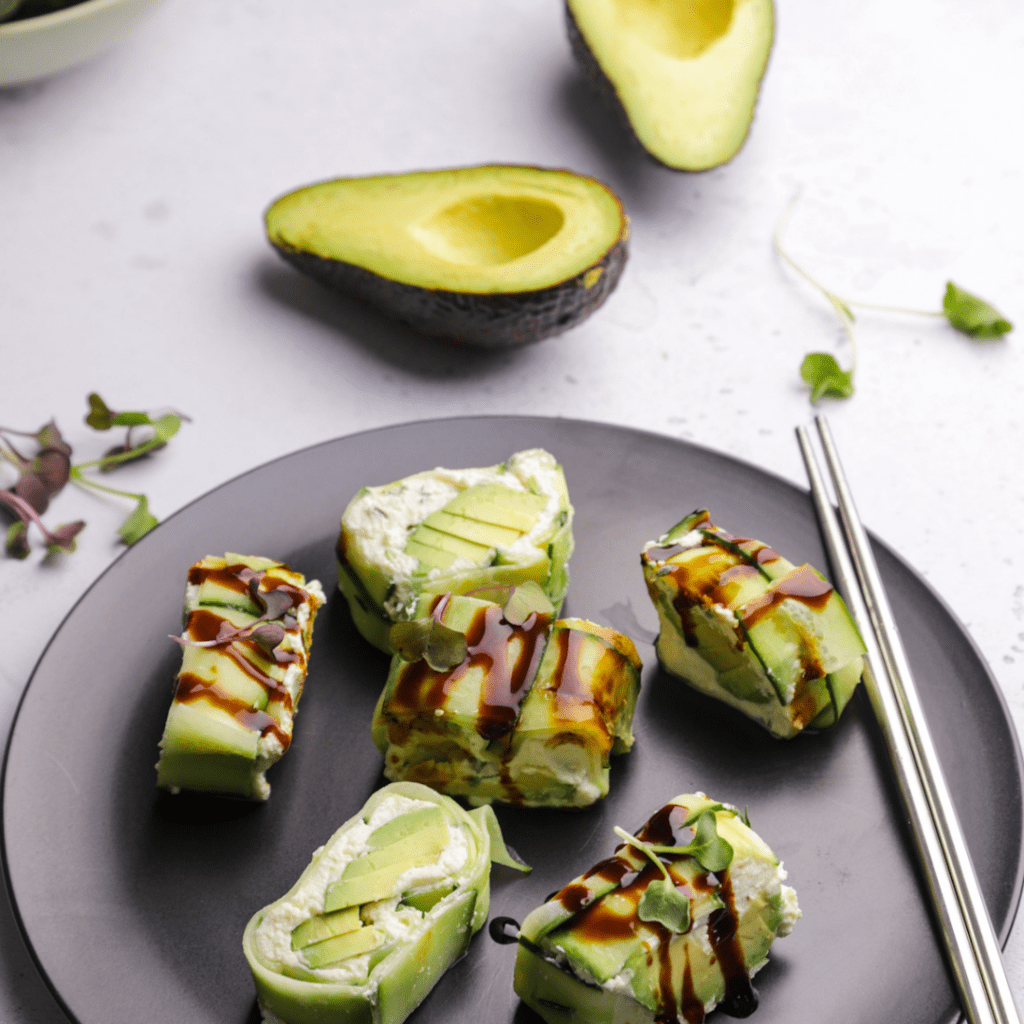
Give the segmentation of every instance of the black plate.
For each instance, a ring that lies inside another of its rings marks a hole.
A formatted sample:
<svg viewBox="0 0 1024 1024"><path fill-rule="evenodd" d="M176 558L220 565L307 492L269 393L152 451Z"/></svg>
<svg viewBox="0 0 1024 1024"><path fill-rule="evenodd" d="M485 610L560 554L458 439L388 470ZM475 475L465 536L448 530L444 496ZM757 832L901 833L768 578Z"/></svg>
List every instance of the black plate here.
<svg viewBox="0 0 1024 1024"><path fill-rule="evenodd" d="M656 618L641 579L638 550L696 507L708 507L722 527L768 541L792 560L827 566L808 493L745 464L671 439L611 426L553 419L475 418L398 426L344 438L291 455L238 478L184 509L126 553L90 589L49 644L23 697L8 748L4 782L4 849L10 889L30 948L58 999L80 1024L238 1024L259 1019L239 939L248 916L289 888L316 848L384 782L367 727L388 663L354 633L343 601L333 594L316 627L312 666L291 751L270 773L273 793L266 806L157 796L152 769L181 651L166 636L177 630L186 568L199 557L229 550L280 557L334 587L333 546L342 509L361 484L386 482L430 466L492 465L518 449L543 445L563 463L577 515L568 612L613 625L635 636L645 665L633 752L614 760L611 796L583 813L498 808L507 838L535 869L529 877L494 868L492 914L520 919L549 893L612 851L615 823L633 830L673 795L696 789L749 809L754 826L785 862L805 915L759 976L759 1022L887 1020L931 1024L956 1018L955 999L864 693L858 693L837 729L784 742L658 671L651 644ZM997 931L1006 937L1021 889L1022 770L1016 739L998 689L962 628L914 572L879 544L880 565L914 666ZM496 944L485 929L415 1014L416 1024L534 1022L511 992L514 947Z"/></svg>

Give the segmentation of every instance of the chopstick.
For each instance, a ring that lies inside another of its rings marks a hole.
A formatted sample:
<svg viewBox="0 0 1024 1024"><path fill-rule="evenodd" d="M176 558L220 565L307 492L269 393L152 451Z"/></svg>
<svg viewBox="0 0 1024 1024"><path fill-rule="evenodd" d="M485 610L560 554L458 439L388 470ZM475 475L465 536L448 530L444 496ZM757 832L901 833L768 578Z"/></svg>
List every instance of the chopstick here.
<svg viewBox="0 0 1024 1024"><path fill-rule="evenodd" d="M1000 950L918 695L914 680L868 539L859 518L827 421L818 415L816 425L837 498L842 522L840 526L806 429L798 426L797 436L809 478L816 511L833 568L834 581L862 635L867 649L863 680L893 766L961 1002L969 1024L1020 1024L1001 958Z"/></svg>

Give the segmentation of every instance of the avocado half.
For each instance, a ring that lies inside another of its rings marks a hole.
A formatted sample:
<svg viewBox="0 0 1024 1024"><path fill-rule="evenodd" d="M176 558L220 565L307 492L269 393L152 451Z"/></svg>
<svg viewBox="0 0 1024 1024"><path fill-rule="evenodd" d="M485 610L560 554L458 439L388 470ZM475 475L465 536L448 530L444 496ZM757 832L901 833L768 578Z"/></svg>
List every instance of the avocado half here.
<svg viewBox="0 0 1024 1024"><path fill-rule="evenodd" d="M657 161L673 169L698 171L724 164L738 152L747 136L773 40L774 12L771 0L565 0L570 43L587 79L603 100L623 117L641 145Z"/></svg>
<svg viewBox="0 0 1024 1024"><path fill-rule="evenodd" d="M618 196L602 183L569 171L512 165L485 166L331 180L302 188L278 198L265 213L267 236L278 252L298 269L329 287L367 303L431 337L482 347L512 346L540 340L574 327L601 305L615 287L627 258L628 220Z"/></svg>

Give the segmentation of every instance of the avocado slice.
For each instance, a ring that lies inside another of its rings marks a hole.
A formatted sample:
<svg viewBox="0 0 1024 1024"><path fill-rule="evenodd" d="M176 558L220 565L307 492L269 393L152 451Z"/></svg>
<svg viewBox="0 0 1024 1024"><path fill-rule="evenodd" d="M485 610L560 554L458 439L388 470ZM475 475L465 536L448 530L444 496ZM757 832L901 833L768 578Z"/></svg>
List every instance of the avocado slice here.
<svg viewBox="0 0 1024 1024"><path fill-rule="evenodd" d="M649 593L658 611L661 629L656 646L660 662L667 671L745 713L780 738L791 738L807 727L822 728L835 724L862 676L864 644L840 596L818 572L809 565L795 566L761 541L734 537L712 523L706 509L690 514L658 540L645 544L641 560Z"/></svg>
<svg viewBox="0 0 1024 1024"><path fill-rule="evenodd" d="M389 630L393 622L412 619L423 596L468 592L495 585L508 587L532 580L544 590L557 611L569 585L567 563L573 549L571 505L562 469L551 454L539 448L515 453L503 463L481 468L427 470L388 484L364 487L351 499L342 517L337 550L339 587L346 597L356 627L368 641L390 654Z"/></svg>
<svg viewBox="0 0 1024 1024"><path fill-rule="evenodd" d="M734 1016L746 1016L757 1004L751 978L765 962L774 938L788 934L801 914L793 888L783 884L787 873L770 849L731 806L712 801L701 792L677 796L648 820L633 839L618 846L612 856L575 879L527 916L521 928L514 977L515 992L549 1024L567 1024L580 1020L605 1024L702 1019L718 1005ZM707 845L695 841L703 828L706 840L709 827L719 847L712 862ZM653 888L667 889L685 912L665 913L667 899Z"/></svg>
<svg viewBox="0 0 1024 1024"><path fill-rule="evenodd" d="M574 327L599 307L616 286L627 257L628 221L618 197L599 181L567 171L512 165L484 166L340 179L313 184L281 196L265 214L267 237L279 254L299 270L331 288L358 299L432 337L482 347L518 345L543 339Z"/></svg>
<svg viewBox="0 0 1024 1024"><path fill-rule="evenodd" d="M372 736L385 758L384 774L391 779L411 779L478 804L494 800L530 806L585 807L609 793L610 754L628 751L633 743L631 724L640 686L641 661L630 638L584 619L552 620L552 615L535 611L522 622L507 620L504 606L475 597L450 594L431 600L422 610L434 621L466 635L466 655L461 663L447 669L434 669L423 659L410 661L396 654L372 721Z"/></svg>
<svg viewBox="0 0 1024 1024"><path fill-rule="evenodd" d="M182 660L160 745L156 785L173 792L185 789L263 800L271 791L263 773L287 750L306 673L315 616L325 599L320 584L271 559L227 553L224 557L208 556L189 569L184 610L185 629L182 635ZM247 631L266 622L278 628L281 638L275 649L288 652L280 662Z"/></svg>
<svg viewBox="0 0 1024 1024"><path fill-rule="evenodd" d="M748 133L775 32L772 0L576 0L565 0L569 37L575 55L590 85L629 127L637 140L654 159L672 169L698 171L724 164L739 151Z"/></svg>
<svg viewBox="0 0 1024 1024"><path fill-rule="evenodd" d="M265 1018L291 1024L332 1021L342 1024L400 1024L422 1001L449 966L465 953L471 938L487 919L493 821L422 785L400 781L381 788L315 852L311 862L286 895L255 913L244 930L243 949L254 978L259 1004ZM411 854L410 862L353 874L363 887L361 893L345 883L350 867L405 844L407 852L418 836L425 837L426 856ZM346 887L337 898L346 903L350 895L362 902L332 912L332 895L338 886ZM439 850L435 841L439 827L450 840ZM383 872L391 877L389 886L378 885ZM399 880L408 871L408 884Z"/></svg>

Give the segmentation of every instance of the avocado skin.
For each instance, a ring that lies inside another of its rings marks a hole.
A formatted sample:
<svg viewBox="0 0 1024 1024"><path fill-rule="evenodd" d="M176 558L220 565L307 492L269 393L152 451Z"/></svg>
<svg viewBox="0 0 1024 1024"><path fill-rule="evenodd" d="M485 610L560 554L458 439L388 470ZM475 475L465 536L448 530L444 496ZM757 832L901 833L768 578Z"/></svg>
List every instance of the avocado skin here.
<svg viewBox="0 0 1024 1024"><path fill-rule="evenodd" d="M692 172L714 169L710 167L690 168L667 163L645 147L637 135L627 112L613 84L604 71L579 28L568 1L564 0L568 36L572 52L588 85L599 100L612 114L636 145L653 163L671 170ZM729 162L739 153L746 141L753 121L751 117L739 146L723 160L713 166L720 166ZM767 63L761 75L761 81L767 68Z"/></svg>
<svg viewBox="0 0 1024 1024"><path fill-rule="evenodd" d="M506 293L473 293L424 288L392 280L356 265L315 255L271 240L278 253L302 273L339 292L359 300L396 319L420 333L439 340L483 348L501 348L529 344L564 332L582 322L604 303L618 283L628 255L628 232L624 230L614 245L588 269L555 286L530 291ZM583 280L597 268L601 268L600 278L588 289Z"/></svg>

